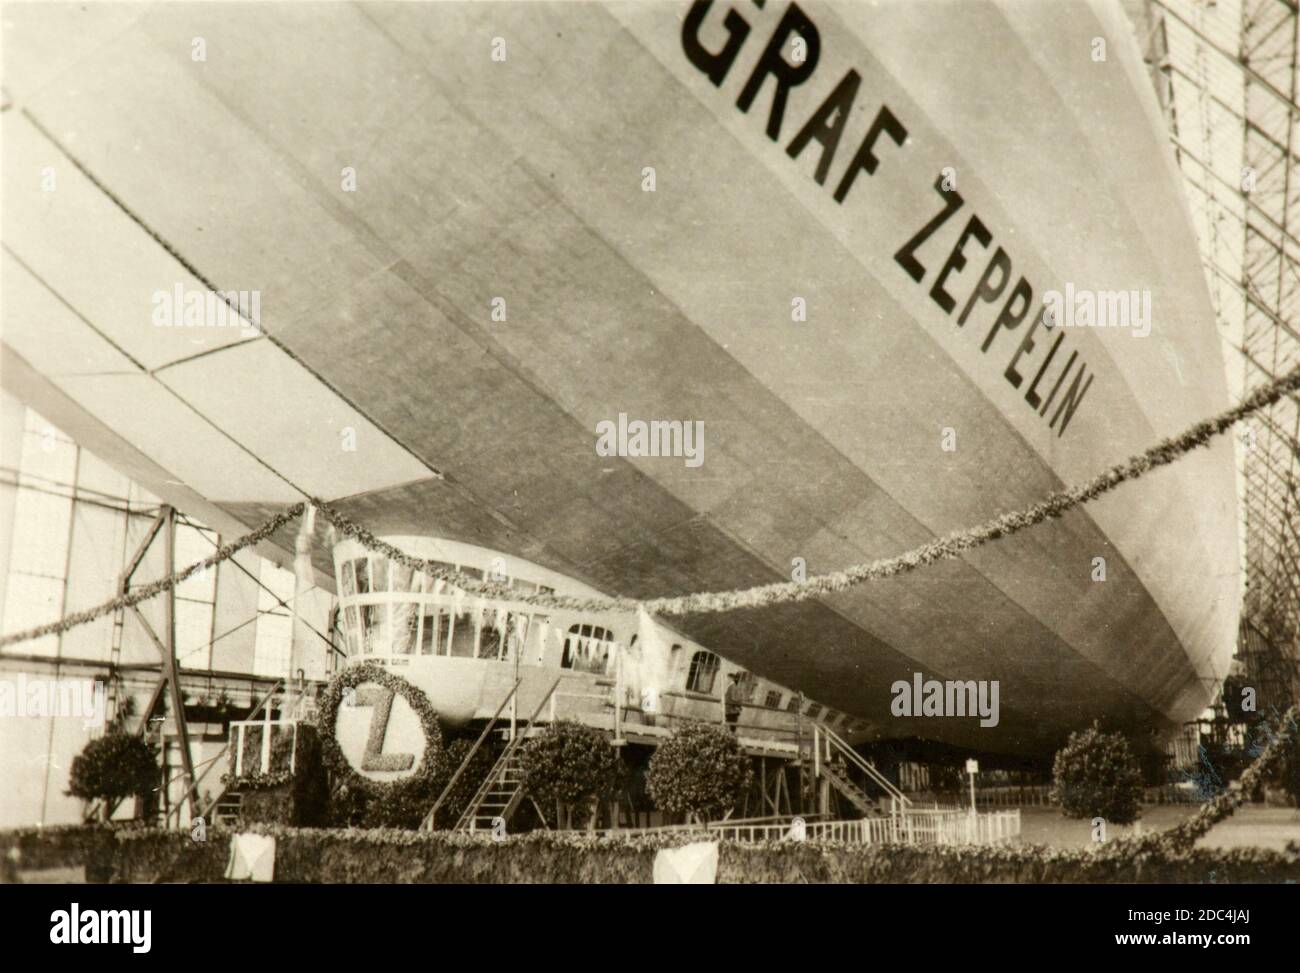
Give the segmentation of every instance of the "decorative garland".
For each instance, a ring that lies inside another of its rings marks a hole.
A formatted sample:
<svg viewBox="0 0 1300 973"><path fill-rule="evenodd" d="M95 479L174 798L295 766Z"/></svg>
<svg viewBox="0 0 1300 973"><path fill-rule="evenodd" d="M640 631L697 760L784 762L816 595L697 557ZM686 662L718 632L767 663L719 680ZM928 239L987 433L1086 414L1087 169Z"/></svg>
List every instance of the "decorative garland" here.
<svg viewBox="0 0 1300 973"><path fill-rule="evenodd" d="M1201 805L1197 812L1173 828L1157 833L1134 838L1127 838L1102 846L1108 854L1127 855L1158 852L1172 855L1188 853L1197 841L1244 803L1276 762L1293 746L1300 724L1300 703L1289 708L1281 717L1276 731L1264 724L1269 742L1240 776L1224 791Z"/></svg>
<svg viewBox="0 0 1300 973"><path fill-rule="evenodd" d="M175 587L195 574L214 566L244 549L266 539L304 512L306 504L297 503L269 520L259 528L219 548L211 555L178 572L127 592L96 607L69 615L56 622L44 624L21 632L0 636L0 648L52 634L58 634L80 625L87 624L113 612L141 603Z"/></svg>
<svg viewBox="0 0 1300 973"><path fill-rule="evenodd" d="M415 558L382 541L317 498L311 501L328 521L343 534L413 570L429 574L473 594L547 608L588 612L645 610L651 613L674 615L713 613L797 602L841 591L862 583L908 573L929 564L950 558L1049 520L1060 518L1067 512L1207 444L1237 422L1300 389L1300 366L1251 394L1238 405L1112 467L1073 489L1056 492L1027 509L998 516L980 525L946 535L903 554L798 581L773 583L749 588L638 601L630 598L601 598L581 599L544 594L524 595L499 585L485 584L427 560Z"/></svg>
<svg viewBox="0 0 1300 973"><path fill-rule="evenodd" d="M231 772L222 773L221 780L232 791L249 791L270 790L292 783L297 773L286 768L282 770L269 769L265 774L260 772L237 775ZM274 768L286 762L292 762L298 742L297 733L285 733L272 745L269 768ZM231 766L234 767L234 756L232 752Z"/></svg>
<svg viewBox="0 0 1300 973"><path fill-rule="evenodd" d="M442 748L442 736L437 712L423 692L404 678L372 664L351 665L335 676L319 698L318 725L321 732L322 753L327 766L343 779L345 786L378 798L396 796L417 782L428 783L435 779L439 770L439 758ZM338 710L346 690L366 683L376 683L403 697L411 707L422 725L426 746L415 771L405 777L391 781L375 781L360 774L344 754L335 737Z"/></svg>
<svg viewBox="0 0 1300 973"><path fill-rule="evenodd" d="M1238 405L1201 422L1069 490L1056 492L1025 510L1000 515L980 525L951 533L898 556L861 564L798 582L782 582L741 589L638 601L630 598L578 598L545 594L525 595L504 586L483 582L427 560L411 556L382 541L317 498L310 501L337 531L406 566L445 581L471 594L545 608L585 612L645 610L652 613L672 615L713 613L802 601L842 591L862 583L907 573L940 560L950 559L990 542L1062 516L1073 508L1089 502L1208 443L1241 420L1300 390L1300 366L1251 393ZM32 629L0 637L0 648L50 634L55 634L156 596L196 573L265 538L303 512L306 506L299 502L257 529L186 569L93 608Z"/></svg>
<svg viewBox="0 0 1300 973"><path fill-rule="evenodd" d="M456 570L449 570L445 563L415 557L385 542L320 499L312 498L311 502L325 519L342 535L357 541L370 551L384 556L416 572L422 572L475 596L561 610L580 612L620 611L635 612L641 603L631 598L585 598L548 594L525 595L507 586L472 578Z"/></svg>
<svg viewBox="0 0 1300 973"><path fill-rule="evenodd" d="M222 775L221 780L230 790L239 792L275 789L289 784L294 780L295 774L289 771L283 771L265 774L260 773L235 776L227 773Z"/></svg>

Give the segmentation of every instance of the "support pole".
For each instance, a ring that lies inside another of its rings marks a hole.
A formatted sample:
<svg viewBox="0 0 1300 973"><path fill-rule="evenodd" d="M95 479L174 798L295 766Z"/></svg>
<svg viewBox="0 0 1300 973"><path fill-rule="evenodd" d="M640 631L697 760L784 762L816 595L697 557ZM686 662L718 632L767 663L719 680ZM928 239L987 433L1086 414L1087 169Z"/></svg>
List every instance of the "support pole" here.
<svg viewBox="0 0 1300 973"><path fill-rule="evenodd" d="M624 743L622 732L622 711L624 700L623 648L621 643L615 642L616 664L614 703L614 744L619 747Z"/></svg>
<svg viewBox="0 0 1300 973"><path fill-rule="evenodd" d="M300 519L298 531L295 538L294 579L294 593L292 603L292 625L288 669L285 675L285 695L283 715L289 718L297 718L304 689L303 684L295 685L299 672L305 672L308 647L315 647L312 637L314 633L304 617L308 593L314 585L312 559L313 534L316 509L315 505L307 504ZM313 666L313 672L320 671ZM418 645L412 649L418 651Z"/></svg>
<svg viewBox="0 0 1300 973"><path fill-rule="evenodd" d="M179 683L175 650L175 586L166 591L163 596L164 623L163 656L162 664L168 683L185 776L186 793L192 818L197 815L197 803L195 793L195 777L184 704L184 699ZM169 506L165 506L165 572L169 574L175 571L175 509Z"/></svg>

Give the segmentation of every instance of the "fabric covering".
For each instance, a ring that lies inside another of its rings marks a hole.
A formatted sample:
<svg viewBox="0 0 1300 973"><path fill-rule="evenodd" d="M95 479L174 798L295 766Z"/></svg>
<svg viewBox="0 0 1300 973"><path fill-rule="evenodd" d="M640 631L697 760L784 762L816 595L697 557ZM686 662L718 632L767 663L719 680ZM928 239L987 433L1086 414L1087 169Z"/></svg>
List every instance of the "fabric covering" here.
<svg viewBox="0 0 1300 973"><path fill-rule="evenodd" d="M276 839L272 836L249 833L240 833L233 836L231 842L231 854L225 877L234 880L251 880L257 882L269 882L273 881L276 844Z"/></svg>
<svg viewBox="0 0 1300 973"><path fill-rule="evenodd" d="M656 855L653 872L654 884L714 884L716 880L719 852L717 842L697 842L673 849L661 849Z"/></svg>

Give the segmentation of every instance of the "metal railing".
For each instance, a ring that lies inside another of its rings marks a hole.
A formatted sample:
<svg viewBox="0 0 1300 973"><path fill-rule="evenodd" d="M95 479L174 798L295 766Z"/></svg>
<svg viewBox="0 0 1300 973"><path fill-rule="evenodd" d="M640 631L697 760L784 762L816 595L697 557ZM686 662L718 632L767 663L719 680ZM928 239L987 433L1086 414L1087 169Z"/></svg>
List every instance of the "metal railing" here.
<svg viewBox="0 0 1300 973"><path fill-rule="evenodd" d="M195 771L203 767L203 771L194 782L194 788L197 792L199 787L219 761L226 756L228 749L228 744L215 755L207 760L195 765ZM184 803L179 802L166 809L163 824L164 828L170 828L173 814L179 827ZM169 790L172 784L186 777L186 772L183 770L169 778L163 783L163 788Z"/></svg>
<svg viewBox="0 0 1300 973"><path fill-rule="evenodd" d="M250 712L248 719L250 720L264 708L285 685L285 680L279 678ZM221 803L229 789L228 785L222 787L215 797L200 809L199 817L206 821L214 809ZM227 754L231 744L228 738L226 745L216 756L219 757ZM179 812L176 820L179 826ZM198 781L193 785L197 788ZM207 771L202 775L206 777ZM211 771L211 766L207 769Z"/></svg>
<svg viewBox="0 0 1300 973"><path fill-rule="evenodd" d="M899 787L882 774L837 734L823 723L813 722L813 754L815 775L821 777L822 764L837 756L842 758L851 766L856 768L889 796L892 814L911 809L912 802Z"/></svg>
<svg viewBox="0 0 1300 973"><path fill-rule="evenodd" d="M976 788L975 797L977 806L1012 807L1050 806L1055 803L1051 797L1051 785L991 785Z"/></svg>
<svg viewBox="0 0 1300 973"><path fill-rule="evenodd" d="M522 680L517 678L488 722L461 764L448 782L430 810L421 823L420 830L433 830L436 814L469 765L472 759L485 741L508 704L512 707L512 736L516 736L513 716L515 700Z"/></svg>
<svg viewBox="0 0 1300 973"><path fill-rule="evenodd" d="M522 744L525 735L517 732L512 718L511 739L495 763L462 813L456 825L457 830L467 826L472 832L478 810L491 787L504 773L512 757ZM557 677L528 719L527 724L531 726L543 710L553 699L557 688L566 675ZM473 750L462 765L462 769L467 766ZM431 828L433 812L431 812Z"/></svg>
<svg viewBox="0 0 1300 973"><path fill-rule="evenodd" d="M1021 831L1020 809L982 813L974 813L968 810L933 809L910 809L901 820L906 834L899 840L909 844L1001 844L1018 838Z"/></svg>
<svg viewBox="0 0 1300 973"><path fill-rule="evenodd" d="M943 809L908 809L891 817L844 820L816 820L814 815L805 818L775 817L710 822L703 825L670 825L653 828L610 830L604 833L624 836L684 832L704 832L717 835L718 839L750 843L773 841L823 841L876 845L936 845L1003 844L1015 841L1022 833L1019 810L973 815L967 810Z"/></svg>

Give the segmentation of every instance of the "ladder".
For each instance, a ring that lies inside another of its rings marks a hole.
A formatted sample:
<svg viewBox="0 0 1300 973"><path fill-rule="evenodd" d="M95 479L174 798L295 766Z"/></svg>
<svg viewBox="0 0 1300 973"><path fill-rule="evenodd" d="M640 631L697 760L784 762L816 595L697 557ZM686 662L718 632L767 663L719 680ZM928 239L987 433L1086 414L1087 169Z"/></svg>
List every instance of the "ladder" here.
<svg viewBox="0 0 1300 973"><path fill-rule="evenodd" d="M457 822L456 830L473 832L481 827L491 830L496 819L508 820L523 798L523 773L520 761L520 751L526 735L520 728L516 728L497 762ZM553 696L560 683L565 678L562 674L551 685L525 724L531 727ZM518 691L517 682L512 695Z"/></svg>
<svg viewBox="0 0 1300 973"><path fill-rule="evenodd" d="M218 802L212 808L213 823L224 827L231 828L238 824L241 815L242 805L242 796L239 792L225 791Z"/></svg>
<svg viewBox="0 0 1300 973"><path fill-rule="evenodd" d="M517 807L522 797L522 774L518 762L518 753L524 738L523 728L512 716L507 745L457 821L455 830L475 830L481 817L487 816L489 829L496 817L507 819ZM514 702L522 680L517 679L454 774L421 824L421 830L435 830L437 813L509 704ZM565 676L560 675L544 695L533 714L523 723L528 726L533 725Z"/></svg>
<svg viewBox="0 0 1300 973"><path fill-rule="evenodd" d="M507 821L523 798L523 774L517 743L522 739L522 735L517 735L516 740L509 743L465 809L454 829L463 831L490 830L498 817Z"/></svg>

